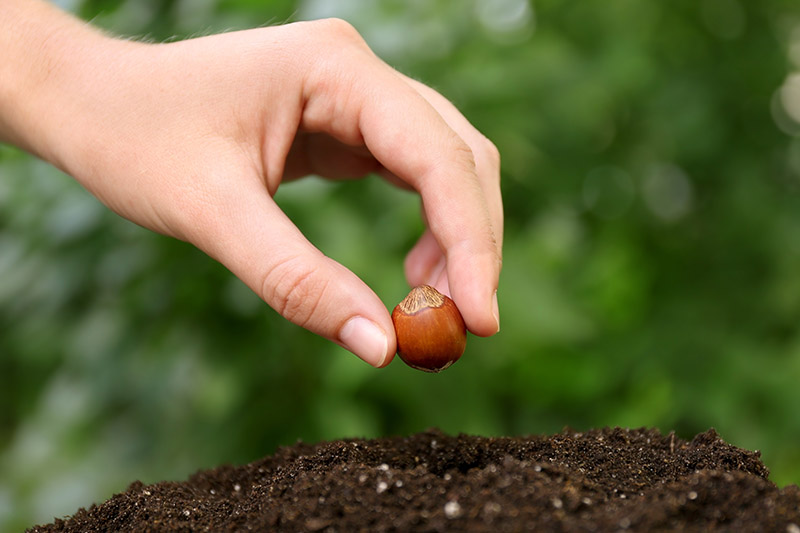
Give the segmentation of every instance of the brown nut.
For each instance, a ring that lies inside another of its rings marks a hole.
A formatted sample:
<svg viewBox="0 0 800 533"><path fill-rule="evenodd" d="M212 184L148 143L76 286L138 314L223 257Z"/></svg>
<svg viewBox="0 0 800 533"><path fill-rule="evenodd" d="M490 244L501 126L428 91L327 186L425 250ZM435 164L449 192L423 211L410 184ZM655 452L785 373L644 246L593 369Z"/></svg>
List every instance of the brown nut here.
<svg viewBox="0 0 800 533"><path fill-rule="evenodd" d="M460 358L466 348L466 327L462 317L453 300L426 284L412 289L403 301L394 308L392 315L397 341L397 353L404 362L413 368L428 372L439 372L447 368Z"/></svg>

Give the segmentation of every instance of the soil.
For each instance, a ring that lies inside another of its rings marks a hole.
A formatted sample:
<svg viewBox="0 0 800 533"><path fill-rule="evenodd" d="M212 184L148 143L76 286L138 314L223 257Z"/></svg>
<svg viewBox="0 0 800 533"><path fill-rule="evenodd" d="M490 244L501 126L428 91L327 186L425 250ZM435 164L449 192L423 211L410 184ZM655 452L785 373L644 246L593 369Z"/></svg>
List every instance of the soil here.
<svg viewBox="0 0 800 533"><path fill-rule="evenodd" d="M464 435L450 436L434 429L407 437L327 442L314 445L302 443L278 449L274 455L243 466L224 466L196 473L185 482L133 483L126 491L101 504L78 510L73 516L27 530L34 533L61 532L308 531L312 532L571 531L715 531L800 533L800 490L794 484L781 489L768 480L768 471L756 453L726 444L713 429L687 441L649 429L606 429L581 432L569 430L550 436L491 438Z"/></svg>

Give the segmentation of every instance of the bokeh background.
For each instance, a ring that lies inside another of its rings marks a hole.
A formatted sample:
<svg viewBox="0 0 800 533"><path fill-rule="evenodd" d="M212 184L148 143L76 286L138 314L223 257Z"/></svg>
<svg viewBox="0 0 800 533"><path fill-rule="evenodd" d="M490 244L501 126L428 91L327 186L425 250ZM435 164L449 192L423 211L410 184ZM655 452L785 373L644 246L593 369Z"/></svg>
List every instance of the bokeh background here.
<svg viewBox="0 0 800 533"><path fill-rule="evenodd" d="M585 1L457 0L61 0L62 7L119 34L157 40L180 39L213 32L332 16L348 19L387 62L445 93L501 149L506 217L505 265L499 293L503 331L492 339L472 338L461 362L438 376L407 369L398 359L385 370L375 371L338 347L282 320L223 268L187 244L152 234L110 213L68 177L11 147L0 147L0 530L18 530L103 500L135 480L183 479L197 469L254 460L296 441L412 433L434 425L453 433L512 435L616 425L656 427L688 438L713 426L736 446L760 450L776 484L800 482L800 5L794 0ZM317 246L361 275L391 308L406 294L401 260L422 230L417 199L374 178L354 183L330 183L312 178L281 187L276 199Z"/></svg>

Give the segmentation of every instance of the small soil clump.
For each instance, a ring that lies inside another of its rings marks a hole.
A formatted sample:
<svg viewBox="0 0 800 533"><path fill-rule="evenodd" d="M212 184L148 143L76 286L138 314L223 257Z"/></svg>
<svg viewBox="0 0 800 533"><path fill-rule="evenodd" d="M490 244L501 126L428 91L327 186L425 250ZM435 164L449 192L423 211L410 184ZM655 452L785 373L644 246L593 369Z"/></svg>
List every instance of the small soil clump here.
<svg viewBox="0 0 800 533"><path fill-rule="evenodd" d="M688 441L650 429L606 429L583 432L568 430L552 436L490 438L464 435L450 436L435 429L403 438L353 439L311 445L302 443L278 449L274 455L243 466L224 466L197 473L185 482L136 483L102 504L79 510L71 517L28 530L33 533L241 531L381 532L642 531L715 531L800 533L800 489L794 485L780 489L770 481L758 454L726 444L713 429Z"/></svg>

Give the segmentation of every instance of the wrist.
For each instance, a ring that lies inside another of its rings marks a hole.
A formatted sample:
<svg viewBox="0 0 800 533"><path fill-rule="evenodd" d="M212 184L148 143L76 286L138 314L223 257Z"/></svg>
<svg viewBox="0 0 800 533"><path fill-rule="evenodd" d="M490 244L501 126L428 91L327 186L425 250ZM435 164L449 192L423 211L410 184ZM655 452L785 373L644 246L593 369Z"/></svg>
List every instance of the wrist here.
<svg viewBox="0 0 800 533"><path fill-rule="evenodd" d="M0 10L0 48L5 51L5 57L0 63L0 141L12 143L62 168L64 163L59 155L59 139L71 136L70 113L90 87L82 83L83 73L92 68L93 58L103 47L103 41L113 41L81 21L47 3L36 0L3 0Z"/></svg>

